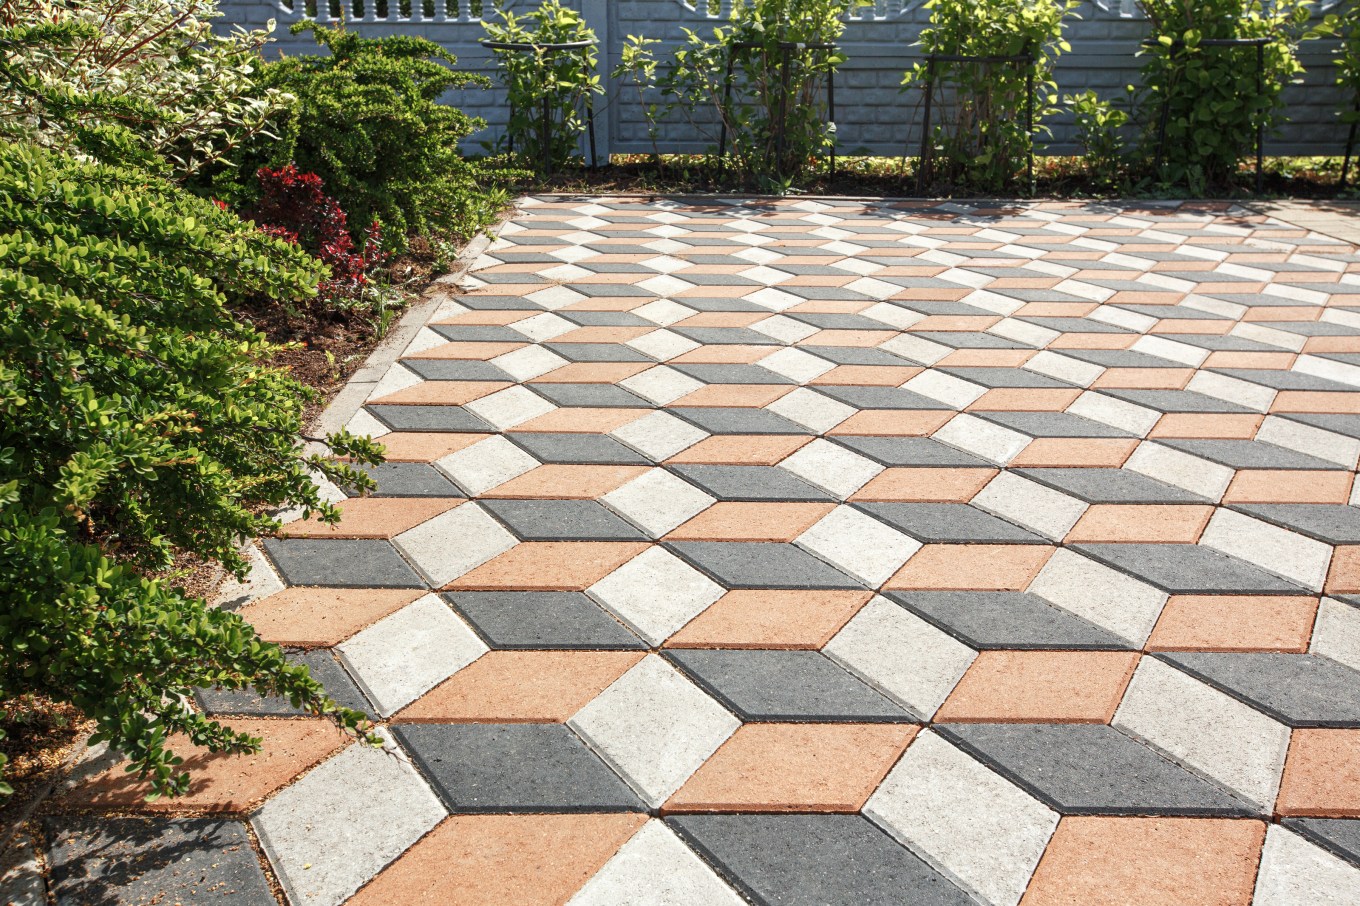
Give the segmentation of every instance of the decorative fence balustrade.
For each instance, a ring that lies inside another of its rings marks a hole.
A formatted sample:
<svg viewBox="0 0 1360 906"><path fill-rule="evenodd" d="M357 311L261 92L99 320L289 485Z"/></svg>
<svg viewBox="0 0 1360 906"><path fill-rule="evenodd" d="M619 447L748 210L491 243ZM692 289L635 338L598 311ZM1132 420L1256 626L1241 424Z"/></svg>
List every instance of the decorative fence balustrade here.
<svg viewBox="0 0 1360 906"><path fill-rule="evenodd" d="M921 56L913 45L929 17L922 0L875 0L874 4L851 12L840 44L848 57L836 77L838 149L841 154L899 155L920 145L920 91L901 92L902 73ZM477 41L484 36L481 22L500 9L531 9L536 0L221 0L225 23L258 26L272 19L279 24L272 52L293 55L318 51L307 35L288 35L288 25L308 17L331 23L343 17L348 26L374 37L408 33L428 37L457 55L463 68L493 76L495 63ZM1139 77L1138 47L1148 32L1132 0L1086 0L1068 32L1072 50L1061 57L1055 74L1062 94L1092 89L1107 97L1117 97ZM629 34L661 39L663 51L682 44L686 28L704 32L727 20L733 0L575 0L600 39L600 72L608 74ZM1332 43L1315 40L1304 45L1299 56L1307 70L1302 84L1290 86L1285 95L1289 120L1281 135L1266 137L1267 154L1341 154L1347 133L1336 114L1345 102L1333 86ZM607 80L609 94L596 109L599 154L645 154L653 150L643 109L635 93ZM494 89L452 93L447 100L488 121L488 128L469 140L468 151L498 141L508 114L504 92ZM712 149L718 132L706 137L681 117L663 122L658 137L662 152L696 153ZM1075 151L1071 127L1059 118L1044 146L1053 154Z"/></svg>

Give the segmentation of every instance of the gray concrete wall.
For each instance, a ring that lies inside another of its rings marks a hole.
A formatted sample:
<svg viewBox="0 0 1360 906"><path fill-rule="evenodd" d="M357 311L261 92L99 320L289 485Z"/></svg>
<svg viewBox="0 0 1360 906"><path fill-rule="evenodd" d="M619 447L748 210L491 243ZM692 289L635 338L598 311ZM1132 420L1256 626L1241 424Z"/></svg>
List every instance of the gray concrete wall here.
<svg viewBox="0 0 1360 906"><path fill-rule="evenodd" d="M914 42L929 16L918 0L881 0L849 21L842 42L848 58L836 78L838 142L842 154L899 155L919 142L920 91L900 92L903 71L920 55ZM1073 50L1062 57L1055 72L1061 94L1095 88L1103 96L1122 96L1125 85L1136 82L1140 61L1135 55L1148 27L1128 0L1083 0L1079 19L1072 21L1067 34ZM1267 154L1340 154L1346 133L1336 116L1343 100L1332 84L1332 42L1305 43L1301 57L1307 73L1286 91L1288 122L1278 135L1267 139ZM619 50L628 35L639 34L662 40L658 56L683 42L683 28L706 31L721 23L731 0L723 0L715 15L676 0L576 0L601 39L600 68L605 74L618 62ZM373 0L343 0L348 10L363 9L361 18L350 14L348 26L368 35L420 34L455 52L463 69L494 75L494 63L477 42L484 32L470 0L429 0L410 17L401 17L393 0L388 18L378 19ZM598 113L600 153L645 153L651 150L643 107L631 85L609 82L608 102ZM318 51L307 35L288 35L287 26L303 17L301 0L294 11L290 0L222 0L223 23L259 26L272 19L278 23L272 53L303 54ZM468 141L469 152L499 137L508 113L503 90L498 89L455 92L446 100L487 121L488 128ZM712 144L682 116L664 121L659 138L662 152L702 152ZM1060 117L1053 119L1049 153L1073 152L1071 126ZM504 4L513 9L531 8L533 0L512 0Z"/></svg>

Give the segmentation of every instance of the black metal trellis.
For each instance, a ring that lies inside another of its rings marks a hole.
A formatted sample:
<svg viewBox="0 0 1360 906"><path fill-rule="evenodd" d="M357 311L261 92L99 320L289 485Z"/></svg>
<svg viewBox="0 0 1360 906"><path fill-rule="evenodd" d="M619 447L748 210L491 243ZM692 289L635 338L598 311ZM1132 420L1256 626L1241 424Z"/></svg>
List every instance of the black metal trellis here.
<svg viewBox="0 0 1360 906"><path fill-rule="evenodd" d="M1357 133L1357 127L1360 123L1360 94L1358 94L1354 102L1345 149L1343 164L1338 187L1339 191L1345 191Z"/></svg>
<svg viewBox="0 0 1360 906"><path fill-rule="evenodd" d="M480 44L490 50L505 50L546 54L581 50L598 46L598 41L593 39L572 42L552 43L518 42L503 42L483 39ZM552 111L548 93L544 92L542 99L541 116L539 127L540 142L543 158L543 169L545 173L551 171L551 149ZM591 168L597 167L596 142L593 94L589 90L585 94L585 103ZM508 150L513 153L513 133L507 131ZM509 113L512 122L516 112L512 103ZM583 70L586 63L582 60Z"/></svg>
<svg viewBox="0 0 1360 906"><path fill-rule="evenodd" d="M1202 39L1195 46L1214 47L1255 47L1256 85L1258 99L1264 97L1264 51L1266 46L1274 41L1273 37ZM1170 91L1163 99L1159 116L1155 164L1155 171L1160 175L1164 161L1165 142L1170 110ZM1255 192L1258 196L1263 190L1263 157L1265 117L1262 113L1258 114L1255 132ZM1174 68L1179 51L1187 46L1183 41L1174 41L1169 47L1169 58ZM1162 46L1154 42L1145 42L1145 46L1153 47ZM1354 136L1354 127L1352 127L1352 140Z"/></svg>
<svg viewBox="0 0 1360 906"><path fill-rule="evenodd" d="M781 42L777 45L781 54L780 69L781 94L775 134L777 160L782 158L786 143L788 101L790 85L792 55L794 51L824 51L833 53L838 49L835 43ZM720 163L725 160L728 133L726 113L730 108L737 52L762 48L767 45L751 42L734 42L728 49L724 78L723 113L720 134L718 155ZM835 124L835 111L834 68L829 68L827 74L827 88L828 122ZM829 156L830 173L833 177L836 172L836 146L837 136L833 133Z"/></svg>
<svg viewBox="0 0 1360 906"><path fill-rule="evenodd" d="M1025 110L1026 132L1030 139L1027 155L1026 174L1029 193L1033 195L1035 188L1033 137L1034 133L1034 100L1033 67L1035 56L1031 51L1016 55L998 56L943 54L931 54L926 57L926 76L921 143L916 176L916 193L922 194L933 162L932 119L934 91L939 63L999 64L1022 64L1026 66L1026 99Z"/></svg>

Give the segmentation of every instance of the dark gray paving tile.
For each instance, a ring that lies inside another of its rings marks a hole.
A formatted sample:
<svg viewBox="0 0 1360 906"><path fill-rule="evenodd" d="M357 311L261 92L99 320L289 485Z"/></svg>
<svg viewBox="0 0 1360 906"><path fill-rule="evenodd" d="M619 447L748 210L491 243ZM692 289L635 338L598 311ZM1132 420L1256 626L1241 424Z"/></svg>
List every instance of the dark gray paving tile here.
<svg viewBox="0 0 1360 906"><path fill-rule="evenodd" d="M749 364L675 364L670 367L706 384L785 385L798 383L791 379L761 366Z"/></svg>
<svg viewBox="0 0 1360 906"><path fill-rule="evenodd" d="M1289 818L1282 822L1285 826L1354 865L1360 868L1360 819Z"/></svg>
<svg viewBox="0 0 1360 906"><path fill-rule="evenodd" d="M1107 388L1101 392L1110 396L1165 413L1251 413L1252 409L1192 391L1178 390L1146 390Z"/></svg>
<svg viewBox="0 0 1360 906"><path fill-rule="evenodd" d="M1360 727L1360 673L1330 659L1316 655L1273 652L1240 653L1177 652L1157 655L1179 668L1293 727Z"/></svg>
<svg viewBox="0 0 1360 906"><path fill-rule="evenodd" d="M447 340L458 342L526 342L525 335L506 326L449 324L433 324L429 327Z"/></svg>
<svg viewBox="0 0 1360 906"><path fill-rule="evenodd" d="M647 540L647 536L595 500L482 499L482 506L507 525L516 536L525 541L616 541Z"/></svg>
<svg viewBox="0 0 1360 906"><path fill-rule="evenodd" d="M817 651L667 649L666 656L675 662L684 672L746 721L827 721L884 722L913 720L913 716Z"/></svg>
<svg viewBox="0 0 1360 906"><path fill-rule="evenodd" d="M329 696L342 706L365 713L372 720L378 720L377 712L329 649L316 649L305 651L290 651L287 658L291 663L306 665L313 679L321 683ZM195 697L203 711L211 715L275 716L297 716L307 713L302 709L293 707L287 699L277 696L263 697L253 690L228 690L215 687L195 689Z"/></svg>
<svg viewBox="0 0 1360 906"><path fill-rule="evenodd" d="M823 358L836 364L879 366L900 366L917 367L918 364L880 349L872 348L813 345L799 345L801 350Z"/></svg>
<svg viewBox="0 0 1360 906"><path fill-rule="evenodd" d="M1208 499L1184 490L1128 470L1112 468L1031 468L1013 470L1018 474L1089 503L1169 504L1180 503L1210 503Z"/></svg>
<svg viewBox="0 0 1360 906"><path fill-rule="evenodd" d="M948 405L939 401L905 389L893 387L818 385L817 391L843 403L861 409L932 410L951 409Z"/></svg>
<svg viewBox="0 0 1360 906"><path fill-rule="evenodd" d="M571 362L656 362L653 358L623 344L603 343L550 343L542 344L551 351Z"/></svg>
<svg viewBox="0 0 1360 906"><path fill-rule="evenodd" d="M1242 560L1200 545L1184 544L1085 544L1075 546L1076 550L1099 561L1143 580L1172 594L1201 594L1304 593L1304 589Z"/></svg>
<svg viewBox="0 0 1360 906"><path fill-rule="evenodd" d="M566 320L582 326L644 326L655 328L655 324L629 312L613 311L591 311L559 310L556 314ZM600 273L609 272L656 273L640 266L637 270L624 271L610 270L601 270ZM611 268L617 265L597 265L588 269L595 270L597 266Z"/></svg>
<svg viewBox="0 0 1360 906"><path fill-rule="evenodd" d="M211 903L223 906L275 906L276 902L242 822L215 818L104 818L52 817L42 823L50 844L47 853L51 874L50 893L58 906L142 906L163 903Z"/></svg>
<svg viewBox="0 0 1360 906"><path fill-rule="evenodd" d="M532 390L560 407L644 408L654 408L652 403L635 395L620 387L611 384L597 383L536 383L529 385Z"/></svg>
<svg viewBox="0 0 1360 906"><path fill-rule="evenodd" d="M1176 361L1131 350L1073 349L1063 349L1060 354L1083 361L1107 367L1134 368L1152 368L1185 367L1184 364Z"/></svg>
<svg viewBox="0 0 1360 906"><path fill-rule="evenodd" d="M1282 390L1354 392L1354 387L1301 372L1279 369L1256 369L1210 368L1205 370L1216 372L1253 383Z"/></svg>
<svg viewBox="0 0 1360 906"><path fill-rule="evenodd" d="M836 435L827 439L846 447L885 466L930 466L995 467L990 462L926 437L883 437Z"/></svg>
<svg viewBox="0 0 1360 906"><path fill-rule="evenodd" d="M681 464L672 466L671 470L721 500L732 501L828 501L835 500L828 493L803 481L784 469L772 466L736 466Z"/></svg>
<svg viewBox="0 0 1360 906"><path fill-rule="evenodd" d="M804 435L817 433L804 426L764 409L734 407L730 408L716 407L676 407L668 410L711 434L793 434Z"/></svg>
<svg viewBox="0 0 1360 906"><path fill-rule="evenodd" d="M1360 438L1360 415L1346 414L1328 414L1288 413L1282 412L1276 414L1283 418L1320 428L1354 438Z"/></svg>
<svg viewBox="0 0 1360 906"><path fill-rule="evenodd" d="M425 380L492 381L502 381L513 382L515 378L490 362L475 360L432 359L410 358L401 360L401 364Z"/></svg>
<svg viewBox="0 0 1360 906"><path fill-rule="evenodd" d="M1007 339L986 332L921 331L914 334L937 343L954 348L1026 349L1031 347L1019 342Z"/></svg>
<svg viewBox="0 0 1360 906"><path fill-rule="evenodd" d="M423 588L426 584L387 541L350 539L265 539L263 548L289 585L332 587Z"/></svg>
<svg viewBox="0 0 1360 906"><path fill-rule="evenodd" d="M625 464L648 465L651 460L608 435L597 434L571 433L509 432L504 435L542 462L557 464Z"/></svg>
<svg viewBox="0 0 1360 906"><path fill-rule="evenodd" d="M1264 442L1251 440L1165 439L1158 439L1158 443L1236 469L1293 469L1332 470L1345 469L1342 465Z"/></svg>
<svg viewBox="0 0 1360 906"><path fill-rule="evenodd" d="M1343 504L1235 504L1232 508L1266 521L1334 545L1360 543L1360 508Z"/></svg>
<svg viewBox="0 0 1360 906"><path fill-rule="evenodd" d="M492 649L530 650L567 649L609 650L646 648L644 643L585 594L578 592L461 592L443 594L444 598L466 619Z"/></svg>
<svg viewBox="0 0 1360 906"><path fill-rule="evenodd" d="M357 469L366 473L378 484L371 497L462 497L464 492L431 465L426 463L398 463L371 465L357 465Z"/></svg>
<svg viewBox="0 0 1360 906"><path fill-rule="evenodd" d="M636 297L640 298L657 297L656 293L646 290L635 284L593 283L580 282L564 284L570 289L592 298L627 298Z"/></svg>
<svg viewBox="0 0 1360 906"><path fill-rule="evenodd" d="M948 504L877 502L863 502L854 505L922 542L985 543L1026 543L1049 544L1047 539L967 504Z"/></svg>
<svg viewBox="0 0 1360 906"><path fill-rule="evenodd" d="M1021 368L987 367L956 367L935 369L952 376L989 388L1038 388L1071 389L1073 385L1038 373Z"/></svg>
<svg viewBox="0 0 1360 906"><path fill-rule="evenodd" d="M975 724L936 724L936 730L1063 815L1123 815L1244 816L1254 814L1254 808L1220 787L1196 776L1106 724Z"/></svg>
<svg viewBox="0 0 1360 906"><path fill-rule="evenodd" d="M1126 650L1131 647L1129 642L1083 619L1050 604L1036 595L1020 592L886 592L885 596L973 648L1031 650L1035 649Z"/></svg>
<svg viewBox="0 0 1360 906"><path fill-rule="evenodd" d="M1035 412L973 411L974 415L1033 437L1114 438L1132 438L1133 434L1089 419L1063 412Z"/></svg>
<svg viewBox="0 0 1360 906"><path fill-rule="evenodd" d="M781 346L782 342L766 334L747 328L715 327L686 327L672 326L670 329L677 334L702 345L738 345Z"/></svg>
<svg viewBox="0 0 1360 906"><path fill-rule="evenodd" d="M459 297L459 303L473 310L511 310L544 311L543 307L520 296L468 294ZM525 274L484 274L479 278L489 283L524 283Z"/></svg>
<svg viewBox="0 0 1360 906"><path fill-rule="evenodd" d="M396 724L392 730L454 814L483 813L610 812L647 810L641 800L585 743L563 724Z"/></svg>
<svg viewBox="0 0 1360 906"><path fill-rule="evenodd" d="M862 584L792 544L773 543L695 542L674 542L667 545L678 554L709 574L727 589L756 588L862 588Z"/></svg>
<svg viewBox="0 0 1360 906"><path fill-rule="evenodd" d="M667 823L752 902L774 906L969 906L976 901L866 819L857 815L687 815L668 818Z"/></svg>
<svg viewBox="0 0 1360 906"><path fill-rule="evenodd" d="M381 422L394 431L435 432L468 432L489 433L495 430L492 425L462 406L428 405L370 405L365 408Z"/></svg>
<svg viewBox="0 0 1360 906"><path fill-rule="evenodd" d="M1016 319L1052 330L1065 333L1092 333L1125 334L1136 333L1136 331L1103 322L1080 317L1055 317L1016 315Z"/></svg>

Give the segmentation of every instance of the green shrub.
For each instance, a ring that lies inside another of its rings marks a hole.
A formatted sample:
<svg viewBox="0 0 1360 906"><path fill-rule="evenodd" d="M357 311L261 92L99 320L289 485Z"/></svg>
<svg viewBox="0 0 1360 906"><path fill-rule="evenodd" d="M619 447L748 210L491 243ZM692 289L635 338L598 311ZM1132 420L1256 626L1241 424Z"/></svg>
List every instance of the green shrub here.
<svg viewBox="0 0 1360 906"><path fill-rule="evenodd" d="M284 371L265 364L276 350L232 318L225 304L243 298L284 299L312 294L323 271L313 258L146 171L76 161L59 152L0 142L0 387L0 644L0 698L35 692L76 704L98 723L98 736L117 746L164 792L182 791L187 783L166 743L175 731L215 751L249 751L259 742L192 712L186 704L194 687L255 688L357 728L363 715L338 709L301 667L289 666L279 646L261 642L245 622L146 574L167 568L180 550L244 573L238 542L276 529L268 509L294 504L333 520L339 515L321 500L308 469L346 483L359 479L352 468L302 454L297 442L309 393ZM329 438L334 451L372 462L379 451L371 442L341 435Z"/></svg>
<svg viewBox="0 0 1360 906"><path fill-rule="evenodd" d="M495 185L501 175L460 155L459 142L486 124L438 100L451 89L488 84L486 78L453 70L456 58L426 38L401 36L373 39L340 29L299 22L294 31L311 31L326 54L291 57L266 65L260 79L265 87L293 94L297 103L276 119L280 140L256 144L237 162L241 180L261 166L276 168L293 161L300 171L317 174L347 214L352 229L361 231L377 218L394 248L412 233L449 232L469 236L492 219L508 201L508 193Z"/></svg>
<svg viewBox="0 0 1360 906"><path fill-rule="evenodd" d="M995 192L1010 188L1024 169L1035 139L1026 120L1027 103L1034 103L1034 132L1044 132L1043 120L1058 111L1058 95L1052 72L1059 54L1071 50L1063 36L1066 20L1076 15L1076 0L930 0L925 5L931 12L930 24L922 31L919 42L925 54L988 57L1032 56L1033 62L937 62L933 73L939 122L932 127L932 170L925 181L978 192ZM920 62L907 72L902 85L925 87L929 68ZM943 98L952 97L951 109L941 110Z"/></svg>
<svg viewBox="0 0 1360 906"><path fill-rule="evenodd" d="M1129 122L1128 112L1101 98L1093 91L1089 90L1063 98L1063 103L1073 114L1078 140L1091 190L1117 193L1124 185L1127 173L1128 149L1124 131Z"/></svg>
<svg viewBox="0 0 1360 906"><path fill-rule="evenodd" d="M1296 54L1308 18L1312 0L1139 0L1151 24L1151 37L1140 74L1139 113L1144 132L1142 153L1150 162L1162 146L1162 167L1157 179L1199 194L1226 189L1242 157L1253 148L1258 122L1269 132L1281 122L1283 87L1303 71ZM1258 90L1255 47L1204 46L1205 39L1241 39L1265 37L1263 84ZM1159 142L1164 108L1166 112L1164 140Z"/></svg>
<svg viewBox="0 0 1360 906"><path fill-rule="evenodd" d="M599 54L594 46L560 51L493 49L501 79L506 88L510 109L507 136L527 163L545 173L560 168L576 156L579 142L587 127L584 110L591 96L605 93L596 70ZM546 0L539 7L521 16L502 10L498 12L502 22L484 21L483 26L488 38L497 42L543 45L593 41L596 37L579 12L563 5L559 0ZM545 100L548 112L547 132L543 132L543 111Z"/></svg>
<svg viewBox="0 0 1360 906"><path fill-rule="evenodd" d="M716 146L719 127L727 127L728 150L746 182L765 190L787 191L806 173L811 160L834 146L836 125L828 122L825 94L827 77L846 59L839 50L819 50L796 47L802 44L834 44L844 32L846 12L872 4L872 0L747 0L733 4L730 25L713 29L712 41L686 28L686 40L664 72L659 84L667 98L666 112L679 111ZM729 58L735 60L730 95L725 74ZM788 80L784 80L785 49L782 45L794 45L787 50Z"/></svg>

